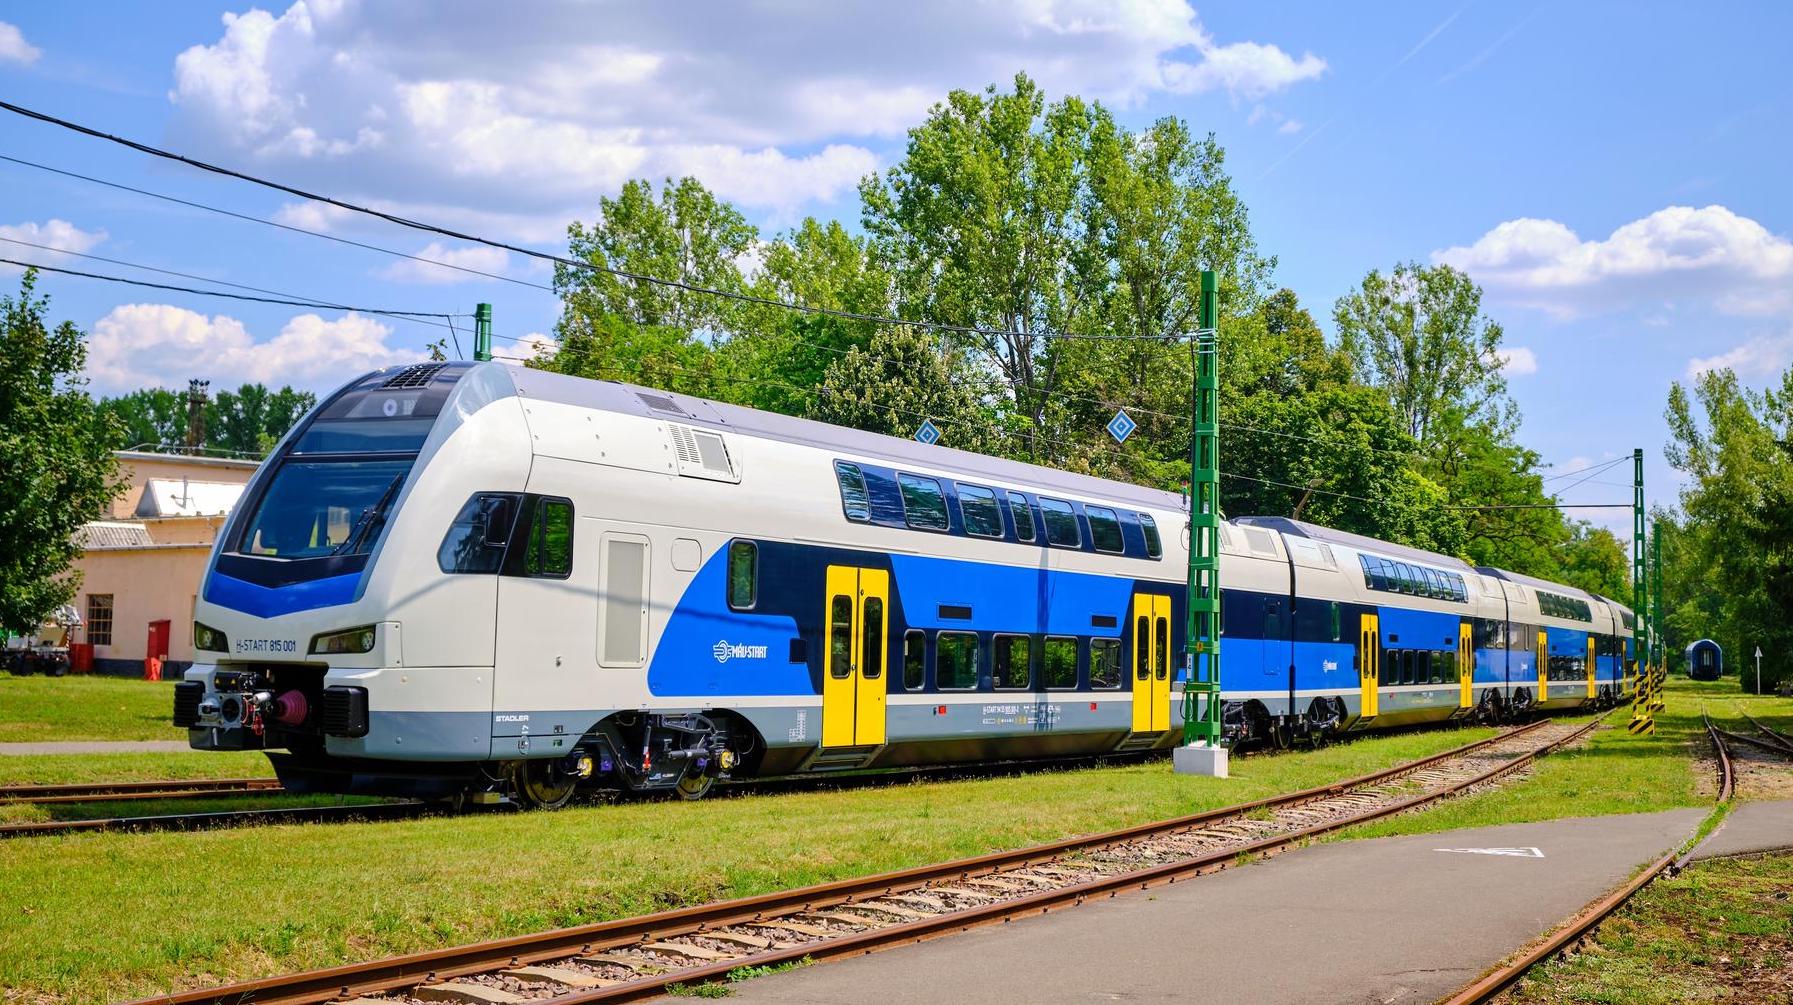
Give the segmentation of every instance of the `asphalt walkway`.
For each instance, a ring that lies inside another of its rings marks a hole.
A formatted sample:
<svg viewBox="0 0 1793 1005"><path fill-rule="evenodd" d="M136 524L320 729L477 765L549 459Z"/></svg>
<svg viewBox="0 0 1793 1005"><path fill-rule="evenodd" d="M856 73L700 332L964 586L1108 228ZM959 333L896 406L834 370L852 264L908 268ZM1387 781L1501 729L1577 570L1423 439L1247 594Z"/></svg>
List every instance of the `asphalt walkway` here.
<svg viewBox="0 0 1793 1005"><path fill-rule="evenodd" d="M837 963L829 963L735 985L737 1001L903 1005L949 1001L1077 1003L1115 1000L1250 1003L1416 1003L1433 1001L1464 986L1504 957L1544 934L1691 836L1707 809L1686 809L1659 813L1564 820L1406 837L1342 842L1296 850L1262 863L1182 883Z"/></svg>
<svg viewBox="0 0 1793 1005"><path fill-rule="evenodd" d="M1739 803L1728 815L1723 823L1691 856L1693 860L1793 848L1793 800Z"/></svg>
<svg viewBox="0 0 1793 1005"><path fill-rule="evenodd" d="M192 749L185 739L161 741L73 741L0 743L0 756L31 756L35 755L164 752L183 752Z"/></svg>

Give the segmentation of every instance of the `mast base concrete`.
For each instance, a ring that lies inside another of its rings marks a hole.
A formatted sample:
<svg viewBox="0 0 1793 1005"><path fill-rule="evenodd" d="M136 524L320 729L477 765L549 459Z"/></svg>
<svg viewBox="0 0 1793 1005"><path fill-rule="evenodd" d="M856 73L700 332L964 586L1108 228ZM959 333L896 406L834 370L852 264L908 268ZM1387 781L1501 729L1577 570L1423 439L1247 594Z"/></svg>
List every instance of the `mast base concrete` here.
<svg viewBox="0 0 1793 1005"><path fill-rule="evenodd" d="M1228 748L1221 746L1209 746L1204 741L1176 747L1173 751L1173 765L1175 773L1221 778L1228 778Z"/></svg>

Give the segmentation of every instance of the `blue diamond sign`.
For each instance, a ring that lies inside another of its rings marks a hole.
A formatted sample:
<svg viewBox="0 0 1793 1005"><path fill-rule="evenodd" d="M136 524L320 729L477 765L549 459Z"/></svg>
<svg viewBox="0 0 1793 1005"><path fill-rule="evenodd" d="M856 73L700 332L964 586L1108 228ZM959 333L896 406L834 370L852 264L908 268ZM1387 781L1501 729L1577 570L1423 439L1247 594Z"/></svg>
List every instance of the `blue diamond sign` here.
<svg viewBox="0 0 1793 1005"><path fill-rule="evenodd" d="M1123 409L1118 411L1106 426L1107 431L1115 438L1118 443L1124 444L1132 432L1136 430L1137 424Z"/></svg>
<svg viewBox="0 0 1793 1005"><path fill-rule="evenodd" d="M926 445L935 445L941 437L941 431L929 420L925 420L914 435L914 439Z"/></svg>

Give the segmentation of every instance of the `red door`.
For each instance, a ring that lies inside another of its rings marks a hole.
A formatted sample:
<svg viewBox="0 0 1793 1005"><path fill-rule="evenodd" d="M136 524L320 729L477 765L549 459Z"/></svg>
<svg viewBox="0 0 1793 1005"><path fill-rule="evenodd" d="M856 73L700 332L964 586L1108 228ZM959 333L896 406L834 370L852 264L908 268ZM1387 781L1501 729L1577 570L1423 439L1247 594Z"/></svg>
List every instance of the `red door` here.
<svg viewBox="0 0 1793 1005"><path fill-rule="evenodd" d="M171 622L165 619L150 622L148 626L148 638L146 652L146 657L167 658L169 651Z"/></svg>

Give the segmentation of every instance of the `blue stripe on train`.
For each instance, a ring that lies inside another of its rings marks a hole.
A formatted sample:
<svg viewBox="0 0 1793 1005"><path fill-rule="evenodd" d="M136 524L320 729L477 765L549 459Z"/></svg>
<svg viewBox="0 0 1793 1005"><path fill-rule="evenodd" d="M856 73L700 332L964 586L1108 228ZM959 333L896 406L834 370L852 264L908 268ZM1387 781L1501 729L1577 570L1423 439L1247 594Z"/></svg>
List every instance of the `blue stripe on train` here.
<svg viewBox="0 0 1793 1005"><path fill-rule="evenodd" d="M350 603L356 599L361 573L354 573L271 588L248 582L212 570L206 580L204 595L208 602L253 616L266 618Z"/></svg>

